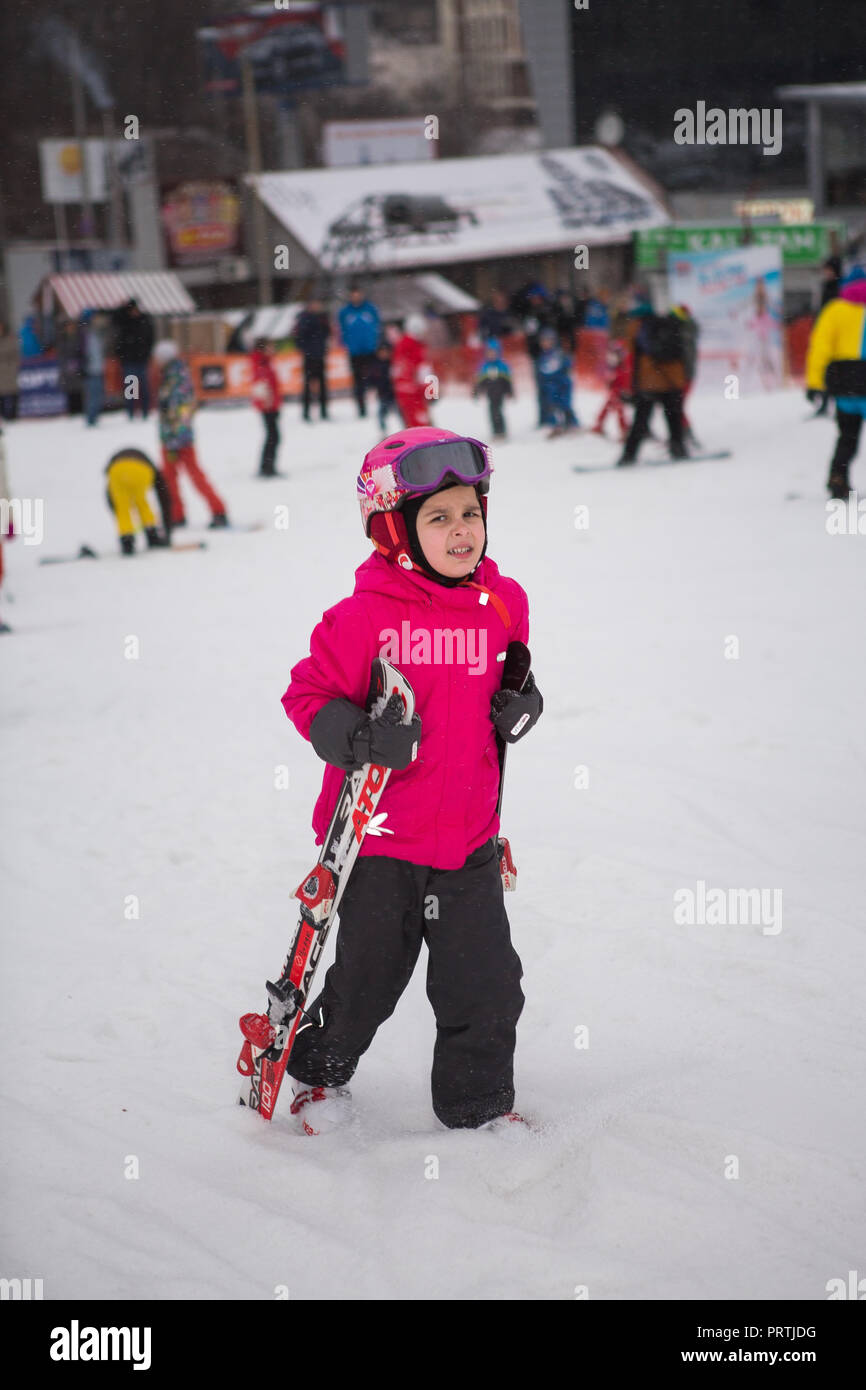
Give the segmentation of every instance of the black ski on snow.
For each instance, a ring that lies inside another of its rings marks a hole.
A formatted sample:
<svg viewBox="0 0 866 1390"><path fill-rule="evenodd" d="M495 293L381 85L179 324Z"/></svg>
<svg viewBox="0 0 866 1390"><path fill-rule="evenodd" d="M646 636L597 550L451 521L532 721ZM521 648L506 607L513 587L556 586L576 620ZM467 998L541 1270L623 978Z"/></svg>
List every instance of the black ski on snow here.
<svg viewBox="0 0 866 1390"><path fill-rule="evenodd" d="M122 559L131 558L116 552L98 552L86 545L82 545L76 554L40 557L39 565L55 565L71 563L91 559ZM148 547L134 553L139 555L154 552L170 552L181 553L187 551L207 549L207 543L203 541L191 541L167 546Z"/></svg>
<svg viewBox="0 0 866 1390"><path fill-rule="evenodd" d="M684 464L691 462L705 462L726 459L732 457L732 450L719 450L691 454L681 459L662 458L638 460L631 464L619 465L615 462L601 464L574 464L572 470L579 473L625 472L636 469L654 468Z"/></svg>

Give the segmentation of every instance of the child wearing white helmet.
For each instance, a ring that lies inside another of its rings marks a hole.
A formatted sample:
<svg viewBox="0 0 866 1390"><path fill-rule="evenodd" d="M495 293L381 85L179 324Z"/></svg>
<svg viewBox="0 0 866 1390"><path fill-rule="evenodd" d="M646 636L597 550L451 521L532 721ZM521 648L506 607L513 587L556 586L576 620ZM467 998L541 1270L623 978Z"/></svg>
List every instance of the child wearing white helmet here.
<svg viewBox="0 0 866 1390"><path fill-rule="evenodd" d="M153 356L160 370L158 393L160 442L162 447L163 472L171 500L171 527L176 528L187 524L178 481L182 470L210 508L211 514L210 529L228 526L228 519L224 502L212 486L199 464L194 443L192 420L196 405L195 391L191 377L179 354L177 346L172 340L165 339L156 344Z"/></svg>

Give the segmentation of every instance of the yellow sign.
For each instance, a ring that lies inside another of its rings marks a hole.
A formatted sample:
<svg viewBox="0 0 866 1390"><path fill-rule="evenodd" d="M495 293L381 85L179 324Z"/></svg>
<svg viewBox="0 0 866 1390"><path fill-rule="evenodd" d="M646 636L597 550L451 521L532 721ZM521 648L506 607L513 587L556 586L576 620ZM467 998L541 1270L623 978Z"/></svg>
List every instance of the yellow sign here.
<svg viewBox="0 0 866 1390"><path fill-rule="evenodd" d="M812 223L814 216L814 202L807 198L766 198L740 201L734 204L734 212L738 217L757 218L777 216L783 224Z"/></svg>

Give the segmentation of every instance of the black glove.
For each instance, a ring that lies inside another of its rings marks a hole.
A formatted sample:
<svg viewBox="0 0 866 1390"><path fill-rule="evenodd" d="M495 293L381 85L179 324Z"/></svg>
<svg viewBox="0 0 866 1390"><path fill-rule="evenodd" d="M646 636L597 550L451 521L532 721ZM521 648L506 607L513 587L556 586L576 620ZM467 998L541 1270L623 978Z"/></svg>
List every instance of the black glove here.
<svg viewBox="0 0 866 1390"><path fill-rule="evenodd" d="M490 716L500 736L508 743L515 743L528 732L537 722L543 710L543 699L530 672L522 690L518 692L501 689L495 692L492 698Z"/></svg>
<svg viewBox="0 0 866 1390"><path fill-rule="evenodd" d="M416 756L421 733L421 719L416 713L409 724L389 722L386 709L382 716L374 719L365 714L352 735L352 749L358 765L362 766L369 762L396 770L405 770Z"/></svg>
<svg viewBox="0 0 866 1390"><path fill-rule="evenodd" d="M345 771L353 771L370 762L397 770L404 770L413 759L413 750L421 739L421 718L416 714L409 725L398 722L399 712L396 703L389 704L378 719L373 719L362 709L347 699L335 699L323 705L310 725L310 739L316 752L324 761Z"/></svg>
<svg viewBox="0 0 866 1390"><path fill-rule="evenodd" d="M805 393L809 403L817 405L823 402L825 392L812 388L808 388Z"/></svg>

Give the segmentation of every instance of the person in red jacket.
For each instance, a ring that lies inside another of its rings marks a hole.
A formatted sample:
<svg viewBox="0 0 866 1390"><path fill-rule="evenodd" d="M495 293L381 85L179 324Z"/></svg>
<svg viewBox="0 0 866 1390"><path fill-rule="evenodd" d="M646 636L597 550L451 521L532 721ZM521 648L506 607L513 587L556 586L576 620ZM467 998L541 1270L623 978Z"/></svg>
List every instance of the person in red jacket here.
<svg viewBox="0 0 866 1390"><path fill-rule="evenodd" d="M279 476L276 469L276 456L280 441L279 424L279 415L281 400L279 386L268 341L262 337L255 341L251 357L253 380L251 393L253 402L262 414L265 427L265 438L258 473L258 477L272 477Z"/></svg>
<svg viewBox="0 0 866 1390"><path fill-rule="evenodd" d="M430 426L431 422L425 389L432 375L432 369L425 344L428 323L422 314L415 313L408 316L403 333L394 350L391 367L391 377L398 408L407 428Z"/></svg>
<svg viewBox="0 0 866 1390"><path fill-rule="evenodd" d="M613 411L619 423L622 442L627 438L629 427L622 396L630 389L633 361L632 356L624 342L619 339L612 339L608 346L606 360L606 374L608 393L591 432L604 434L604 422L608 412Z"/></svg>

